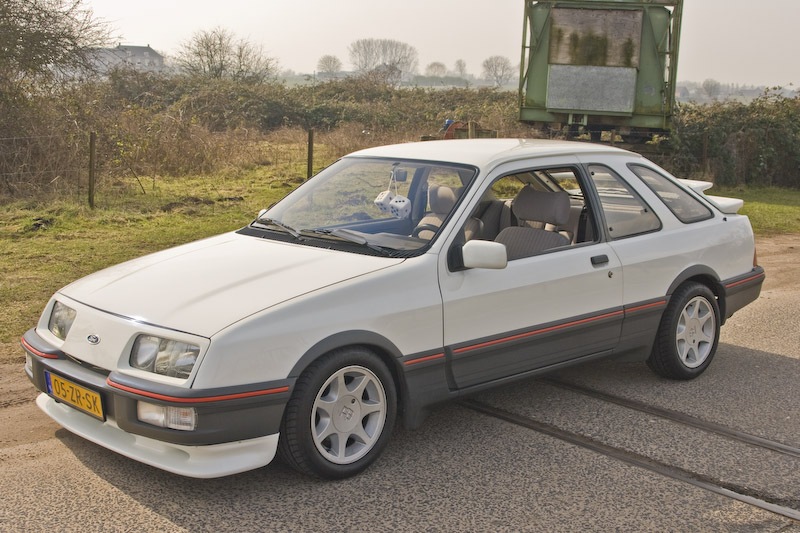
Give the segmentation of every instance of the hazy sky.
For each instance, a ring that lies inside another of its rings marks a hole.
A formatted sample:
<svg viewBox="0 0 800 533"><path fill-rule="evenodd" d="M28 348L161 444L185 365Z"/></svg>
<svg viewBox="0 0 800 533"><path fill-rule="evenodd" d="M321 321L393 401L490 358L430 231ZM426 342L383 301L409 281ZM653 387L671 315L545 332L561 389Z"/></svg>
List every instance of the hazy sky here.
<svg viewBox="0 0 800 533"><path fill-rule="evenodd" d="M176 1L164 0L138 0L134 3L115 0L83 0L97 17L110 23L121 43L150 46L164 53L173 54L197 31L222 27L249 41L261 44L267 55L278 60L281 68L303 73L313 73L320 57L329 53L340 58L346 69L350 69L348 47L353 41L363 38L390 38L412 45L418 50L420 73L431 62L440 61L452 69L456 60L464 59L469 74L480 75L482 61L492 55L506 56L516 65L520 59L524 0L213 0ZM763 85L800 85L800 40L797 35L800 13L800 0L685 0L678 80L701 82L710 77L724 83Z"/></svg>

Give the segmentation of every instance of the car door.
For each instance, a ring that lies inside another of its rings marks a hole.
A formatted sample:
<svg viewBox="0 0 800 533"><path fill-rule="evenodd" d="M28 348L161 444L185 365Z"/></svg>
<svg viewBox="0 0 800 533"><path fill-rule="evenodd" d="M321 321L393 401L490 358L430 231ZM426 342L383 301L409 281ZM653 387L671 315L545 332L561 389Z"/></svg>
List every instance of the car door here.
<svg viewBox="0 0 800 533"><path fill-rule="evenodd" d="M537 370L556 367L561 363L610 353L618 342L623 318L622 299L622 268L609 244L593 237L576 237L588 232L572 228L572 242L568 245L510 261L504 269L454 269L445 257L440 258L439 274L443 305L444 343L454 388L462 389ZM555 168L563 175L572 172L583 190L587 185L576 162L561 159L529 168L507 168L486 181L474 196L470 220L480 216L486 198L494 198L497 192L492 188L509 175L517 176L521 172L540 172ZM573 209L581 209L580 201L585 203L584 218L591 217L590 196L572 189ZM456 236L450 247L461 246Z"/></svg>

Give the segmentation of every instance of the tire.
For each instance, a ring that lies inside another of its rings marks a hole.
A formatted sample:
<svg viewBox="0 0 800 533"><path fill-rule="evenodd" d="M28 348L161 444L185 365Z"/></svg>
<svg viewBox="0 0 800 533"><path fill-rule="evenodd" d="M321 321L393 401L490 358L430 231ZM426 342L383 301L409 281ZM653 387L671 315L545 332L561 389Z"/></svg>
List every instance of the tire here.
<svg viewBox="0 0 800 533"><path fill-rule="evenodd" d="M391 436L397 413L397 395L394 381L385 364L372 352L362 347L334 351L311 364L297 380L292 396L287 404L281 427L279 452L284 461L299 471L312 476L329 479L339 479L356 475L364 470L379 457Z"/></svg>
<svg viewBox="0 0 800 533"><path fill-rule="evenodd" d="M648 366L657 374L670 379L685 380L694 379L704 372L711 362L717 348L720 329L720 312L716 297L708 287L696 282L687 282L680 286L672 296L662 318L652 351L647 361Z"/></svg>

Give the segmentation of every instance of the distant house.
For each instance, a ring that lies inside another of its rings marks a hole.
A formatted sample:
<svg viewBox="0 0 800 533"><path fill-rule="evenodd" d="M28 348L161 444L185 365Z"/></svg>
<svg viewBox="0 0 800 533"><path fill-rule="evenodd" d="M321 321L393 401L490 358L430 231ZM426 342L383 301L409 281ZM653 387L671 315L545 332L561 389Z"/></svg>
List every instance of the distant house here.
<svg viewBox="0 0 800 533"><path fill-rule="evenodd" d="M676 99L681 102L689 100L691 97L691 93L688 87L681 85L677 85L676 90Z"/></svg>
<svg viewBox="0 0 800 533"><path fill-rule="evenodd" d="M149 46L118 45L116 48L101 48L95 49L93 62L95 67L98 72L105 74L116 68L128 68L143 72L164 72L168 68L165 64L165 58Z"/></svg>

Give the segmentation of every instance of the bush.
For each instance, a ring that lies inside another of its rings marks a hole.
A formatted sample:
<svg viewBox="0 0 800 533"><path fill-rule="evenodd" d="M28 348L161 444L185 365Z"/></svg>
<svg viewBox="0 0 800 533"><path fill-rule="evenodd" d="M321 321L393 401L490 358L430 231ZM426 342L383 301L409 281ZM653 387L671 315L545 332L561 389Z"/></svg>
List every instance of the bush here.
<svg viewBox="0 0 800 533"><path fill-rule="evenodd" d="M687 174L702 174L722 185L744 185L800 188L800 97L788 98L773 91L767 91L748 105L737 102L717 102L706 105L685 105L680 108L674 124L671 161L677 171Z"/></svg>
<svg viewBox="0 0 800 533"><path fill-rule="evenodd" d="M88 163L88 131L98 132L97 161L103 181L145 176L204 174L265 166L289 152L273 147L294 143L300 147L298 166L305 165L305 131L312 127L317 133L317 159L324 164L353 150L374 145L408 141L438 132L445 120L475 121L505 137L537 137L540 133L518 120L518 94L497 89L394 87L379 77L364 76L291 87L279 82L251 82L182 76L167 76L117 70L102 80L68 83L47 90L0 94L0 194L7 196L36 195L49 191L77 191L85 186ZM761 185L800 188L800 100L769 91L751 103L717 102L708 105L684 104L678 110L664 164L680 176L705 176L723 185Z"/></svg>

